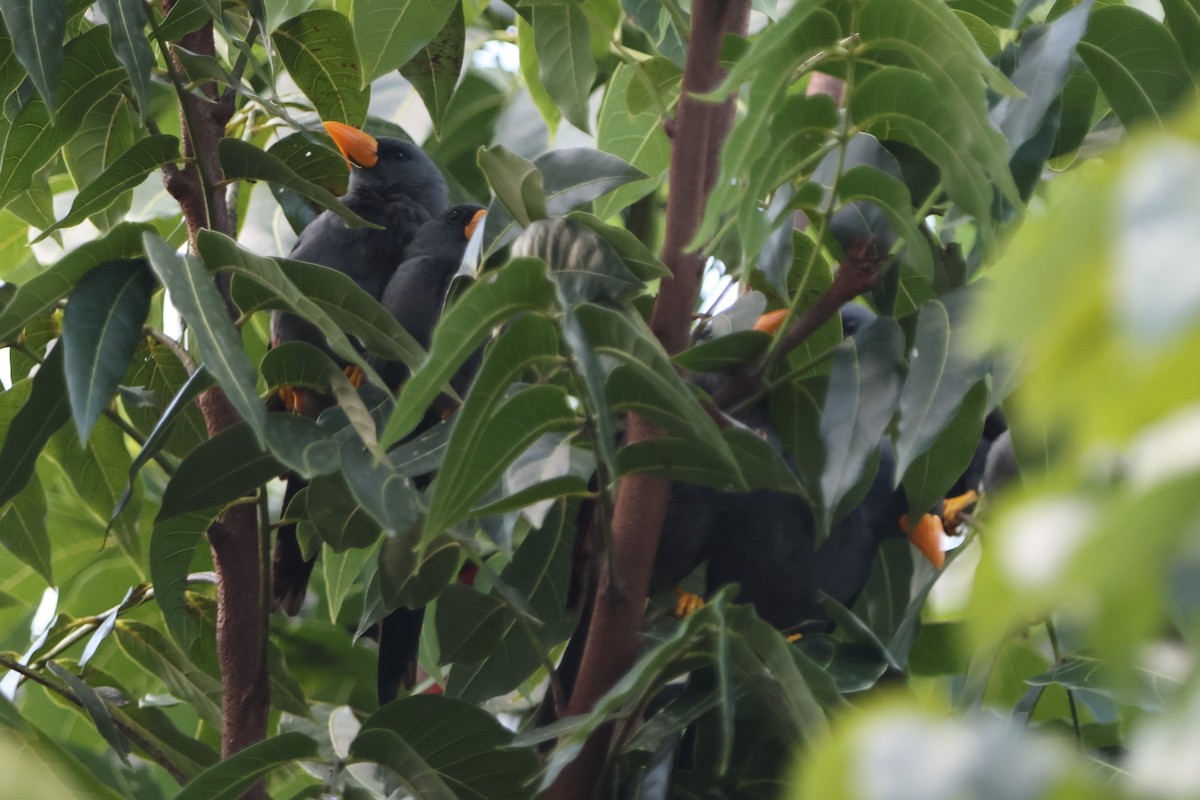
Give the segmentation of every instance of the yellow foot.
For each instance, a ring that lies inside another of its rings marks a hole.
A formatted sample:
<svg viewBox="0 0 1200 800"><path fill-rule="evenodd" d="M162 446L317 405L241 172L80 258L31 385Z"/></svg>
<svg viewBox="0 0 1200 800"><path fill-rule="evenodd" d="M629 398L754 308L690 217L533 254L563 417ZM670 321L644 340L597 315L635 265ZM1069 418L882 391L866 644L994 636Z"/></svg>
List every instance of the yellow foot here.
<svg viewBox="0 0 1200 800"><path fill-rule="evenodd" d="M303 413L304 401L302 390L289 386L285 386L278 389L278 394L286 410L299 414Z"/></svg>
<svg viewBox="0 0 1200 800"><path fill-rule="evenodd" d="M799 640L803 638L803 633L796 633L786 637L786 640L790 643L794 643Z"/></svg>
<svg viewBox="0 0 1200 800"><path fill-rule="evenodd" d="M677 619L684 619L703 607L704 603L703 599L699 596L686 591L680 587L675 587L676 600L675 611L675 615Z"/></svg>
<svg viewBox="0 0 1200 800"><path fill-rule="evenodd" d="M362 368L356 365L347 365L344 369L344 373L351 383L356 389L361 387L365 380L365 376Z"/></svg>
<svg viewBox="0 0 1200 800"><path fill-rule="evenodd" d="M915 527L910 529L908 515L903 515L900 520L900 527L907 535L911 543L920 550L925 557L939 570L944 566L946 552L942 549L944 533L942 521L939 517L931 514L924 514Z"/></svg>
<svg viewBox="0 0 1200 800"><path fill-rule="evenodd" d="M974 490L969 490L963 494L952 498L946 498L943 502L943 510L942 517L945 527L952 528L958 524L960 515L972 507L978 501L978 493Z"/></svg>

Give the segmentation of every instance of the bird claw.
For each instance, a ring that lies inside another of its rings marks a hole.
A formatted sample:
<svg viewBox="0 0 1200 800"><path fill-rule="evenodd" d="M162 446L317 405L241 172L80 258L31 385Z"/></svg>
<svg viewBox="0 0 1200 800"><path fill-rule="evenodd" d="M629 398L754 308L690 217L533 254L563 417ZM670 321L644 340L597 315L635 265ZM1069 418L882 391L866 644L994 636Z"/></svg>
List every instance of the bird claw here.
<svg viewBox="0 0 1200 800"><path fill-rule="evenodd" d="M678 619L685 619L703 607L705 601L701 597L695 594L688 592L680 587L675 587L676 600L675 611L675 617Z"/></svg>
<svg viewBox="0 0 1200 800"><path fill-rule="evenodd" d="M349 365L344 368L344 373L352 385L357 389L361 387L365 380L365 375L361 367L354 365Z"/></svg>
<svg viewBox="0 0 1200 800"><path fill-rule="evenodd" d="M301 414L304 406L302 390L289 386L285 386L278 389L278 394L286 410L292 413Z"/></svg>
<svg viewBox="0 0 1200 800"><path fill-rule="evenodd" d="M803 638L803 633L795 633L785 637L787 642L791 643L795 643Z"/></svg>
<svg viewBox="0 0 1200 800"><path fill-rule="evenodd" d="M969 490L963 494L944 500L942 518L946 528L954 528L958 523L962 515L975 505L978 500L978 493L974 490Z"/></svg>

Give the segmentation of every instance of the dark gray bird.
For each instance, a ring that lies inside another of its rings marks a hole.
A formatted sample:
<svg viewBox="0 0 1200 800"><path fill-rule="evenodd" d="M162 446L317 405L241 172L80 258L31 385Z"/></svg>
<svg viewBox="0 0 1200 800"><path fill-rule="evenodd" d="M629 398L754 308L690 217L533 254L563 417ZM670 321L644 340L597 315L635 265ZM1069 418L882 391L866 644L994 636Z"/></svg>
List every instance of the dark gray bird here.
<svg viewBox="0 0 1200 800"><path fill-rule="evenodd" d="M290 258L314 263L343 272L372 297L379 299L407 248L422 225L443 212L447 204L446 182L437 167L417 145L402 140L384 137L378 139L358 129L336 122L325 122L325 128L346 159L351 169L348 191L341 199L353 212L383 228L348 228L339 216L328 210L321 213L302 233L290 254ZM278 529L272 565L274 606L294 616L300 609L314 562L303 557L292 524ZM330 354L324 337L314 325L292 314L274 312L271 323L271 346L290 341L306 341ZM291 390L280 393L288 409L314 417L331 401L308 390ZM284 509L305 484L297 475L289 475L284 498Z"/></svg>
<svg viewBox="0 0 1200 800"><path fill-rule="evenodd" d="M406 249L404 259L392 275L382 293L381 302L416 341L428 350L433 329L442 312L451 280L459 269L467 244L486 213L485 207L475 204L456 205L425 223L418 231ZM382 361L374 365L389 387L396 388L407 376L407 369L402 362Z"/></svg>

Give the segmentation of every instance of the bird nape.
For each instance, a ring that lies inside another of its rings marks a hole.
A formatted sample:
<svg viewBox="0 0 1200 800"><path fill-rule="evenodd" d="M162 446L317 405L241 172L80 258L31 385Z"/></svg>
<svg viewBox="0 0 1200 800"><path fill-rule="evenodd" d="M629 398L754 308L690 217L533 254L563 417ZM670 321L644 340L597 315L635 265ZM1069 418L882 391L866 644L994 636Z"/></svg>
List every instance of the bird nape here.
<svg viewBox="0 0 1200 800"><path fill-rule="evenodd" d="M447 208L446 182L435 164L418 146L404 140L373 136L343 123L327 122L323 126L346 159L350 173L349 187L341 201L353 211L381 228L350 228L333 211L325 210L304 229L288 257L313 263L344 273L377 301L420 227ZM305 595L314 560L304 558L293 525L283 525L277 534L272 563L273 606L293 615L297 613ZM276 311L271 316L271 347L290 341L308 342L334 357L318 328L298 316ZM314 418L333 402L328 397L312 390L295 389L280 393L287 408ZM285 509L306 483L293 473L287 479L284 502Z"/></svg>

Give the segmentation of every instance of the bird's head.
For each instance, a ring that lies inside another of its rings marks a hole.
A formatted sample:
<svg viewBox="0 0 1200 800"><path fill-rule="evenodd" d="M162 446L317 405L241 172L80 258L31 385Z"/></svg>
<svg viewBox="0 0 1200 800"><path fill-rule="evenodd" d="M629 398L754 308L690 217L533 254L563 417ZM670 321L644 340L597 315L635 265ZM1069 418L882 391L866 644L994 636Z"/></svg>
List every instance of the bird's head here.
<svg viewBox="0 0 1200 800"><path fill-rule="evenodd" d="M427 253L461 253L486 214L486 208L476 204L461 204L450 208L421 227L406 251L406 257Z"/></svg>
<svg viewBox="0 0 1200 800"><path fill-rule="evenodd" d="M437 167L421 148L411 142L389 137L375 137L354 127L336 122L325 122L324 127L347 161L351 170L350 191L366 191L386 199L402 196L415 200L432 215L440 214L447 205L447 192L444 178Z"/></svg>

